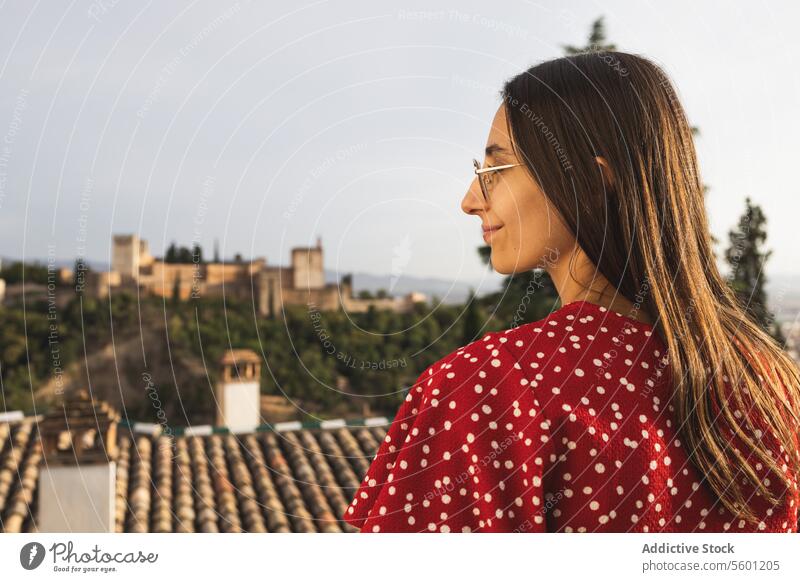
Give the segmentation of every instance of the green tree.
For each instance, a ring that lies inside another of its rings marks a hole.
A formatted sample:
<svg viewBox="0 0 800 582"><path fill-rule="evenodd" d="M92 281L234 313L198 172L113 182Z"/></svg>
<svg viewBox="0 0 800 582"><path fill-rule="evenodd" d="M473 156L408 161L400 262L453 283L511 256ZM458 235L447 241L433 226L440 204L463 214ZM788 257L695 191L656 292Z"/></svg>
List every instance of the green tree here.
<svg viewBox="0 0 800 582"><path fill-rule="evenodd" d="M177 257L178 251L176 243L173 240L167 249L164 260L165 263L173 263L177 262Z"/></svg>
<svg viewBox="0 0 800 582"><path fill-rule="evenodd" d="M202 263L204 262L201 248L198 244L194 244L191 248L183 246L179 246L174 242L172 242L167 249L164 259L164 263L190 264L195 262Z"/></svg>
<svg viewBox="0 0 800 582"><path fill-rule="evenodd" d="M200 264L204 263L202 249L198 244L194 244L192 250L192 262Z"/></svg>
<svg viewBox="0 0 800 582"><path fill-rule="evenodd" d="M737 227L729 231L730 246L725 253L725 258L730 267L729 283L741 303L759 325L781 344L785 341L772 313L767 306L767 296L764 286L766 282L765 265L772 252L763 250L767 237L766 218L760 206L753 204L748 196L745 211L738 221Z"/></svg>
<svg viewBox="0 0 800 582"><path fill-rule="evenodd" d="M477 339L482 329L483 319L478 301L474 289L471 288L468 300L467 301L463 318L463 329L461 341L464 346Z"/></svg>
<svg viewBox="0 0 800 582"><path fill-rule="evenodd" d="M187 247L181 246L178 250L178 257L176 262L184 264L188 264L193 262L193 254L191 250Z"/></svg>
<svg viewBox="0 0 800 582"><path fill-rule="evenodd" d="M25 282L27 283L48 284L48 273L47 266L38 262L26 263L19 261L14 261L8 266L3 268L0 272L0 278L2 278L10 285Z"/></svg>
<svg viewBox="0 0 800 582"><path fill-rule="evenodd" d="M612 51L616 50L616 45L608 42L605 29L604 17L601 16L593 22L591 31L588 40L587 45L582 47L578 47L571 45L562 45L566 55L574 55L587 52L602 51Z"/></svg>
<svg viewBox="0 0 800 582"><path fill-rule="evenodd" d="M180 296L181 282L180 271L176 275L173 285L172 294L171 298L173 305L177 305L180 301Z"/></svg>

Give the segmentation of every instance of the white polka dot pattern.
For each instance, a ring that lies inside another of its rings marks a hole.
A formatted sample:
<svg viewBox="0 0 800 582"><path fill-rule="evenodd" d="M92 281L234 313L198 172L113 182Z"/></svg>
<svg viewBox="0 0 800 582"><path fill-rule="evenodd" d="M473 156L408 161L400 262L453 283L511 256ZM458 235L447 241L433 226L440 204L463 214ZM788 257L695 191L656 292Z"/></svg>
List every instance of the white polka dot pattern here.
<svg viewBox="0 0 800 582"><path fill-rule="evenodd" d="M365 532L590 532L797 531L798 486L778 494L786 503L772 508L757 494L751 495L751 506L764 518L757 526L731 517L702 482L702 477L688 460L674 425L665 347L650 326L585 301L577 301L560 308L542 320L500 332L492 332L444 357L423 372L409 391L343 519ZM754 468L770 480L763 466L754 462Z"/></svg>

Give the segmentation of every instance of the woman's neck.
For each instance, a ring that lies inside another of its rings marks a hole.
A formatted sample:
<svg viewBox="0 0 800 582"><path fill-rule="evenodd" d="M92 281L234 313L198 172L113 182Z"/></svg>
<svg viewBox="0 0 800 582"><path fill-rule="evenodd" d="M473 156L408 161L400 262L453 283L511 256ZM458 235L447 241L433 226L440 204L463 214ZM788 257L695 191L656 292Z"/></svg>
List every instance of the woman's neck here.
<svg viewBox="0 0 800 582"><path fill-rule="evenodd" d="M562 254L560 260L550 264L546 270L552 279L559 296L562 305L583 300L602 306L647 324L652 324L652 319L642 306L634 304L620 293L596 268L596 267L576 244L574 252Z"/></svg>

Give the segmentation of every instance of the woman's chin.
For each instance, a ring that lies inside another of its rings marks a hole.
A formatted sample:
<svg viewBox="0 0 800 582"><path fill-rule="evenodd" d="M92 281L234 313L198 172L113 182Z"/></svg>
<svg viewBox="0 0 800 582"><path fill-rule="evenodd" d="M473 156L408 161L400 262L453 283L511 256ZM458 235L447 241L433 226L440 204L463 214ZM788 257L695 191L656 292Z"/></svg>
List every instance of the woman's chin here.
<svg viewBox="0 0 800 582"><path fill-rule="evenodd" d="M509 264L500 257L496 256L499 255L493 250L491 257L491 264L493 269L498 273L504 275L509 275L514 274L514 267L513 263Z"/></svg>
<svg viewBox="0 0 800 582"><path fill-rule="evenodd" d="M492 248L491 263L493 270L502 275L513 275L531 271L535 267L530 267L525 263L515 260L515 257L511 257L506 261L503 255L497 252Z"/></svg>

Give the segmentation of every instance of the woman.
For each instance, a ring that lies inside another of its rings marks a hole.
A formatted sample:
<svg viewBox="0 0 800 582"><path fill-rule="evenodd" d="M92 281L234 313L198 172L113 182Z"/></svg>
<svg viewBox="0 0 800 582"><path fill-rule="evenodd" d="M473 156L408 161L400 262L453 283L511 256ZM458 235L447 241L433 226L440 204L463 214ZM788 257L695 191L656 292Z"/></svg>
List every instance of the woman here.
<svg viewBox="0 0 800 582"><path fill-rule="evenodd" d="M410 389L343 519L364 531L501 532L796 532L798 513L798 370L781 349L749 318L717 269L706 219L701 181L690 127L672 85L659 67L642 57L618 52L595 52L544 62L507 81L487 140L485 169L475 162L477 177L462 200L463 211L480 218L495 270L506 275L543 267L554 281L562 307L540 321L485 335L428 367Z"/></svg>

